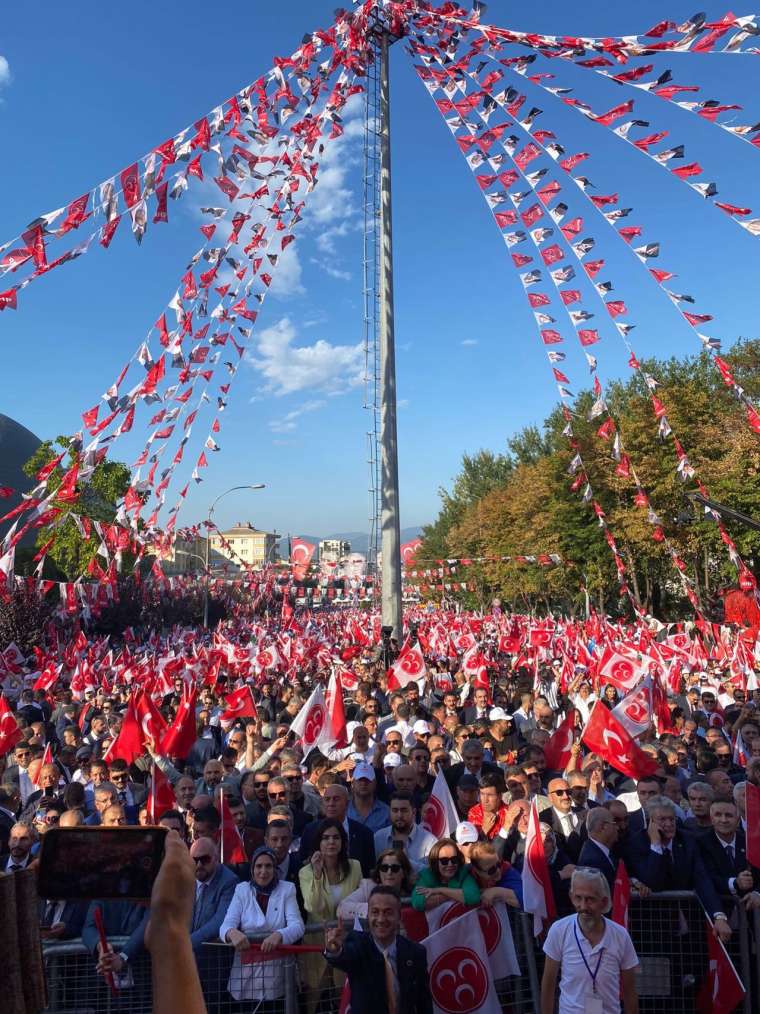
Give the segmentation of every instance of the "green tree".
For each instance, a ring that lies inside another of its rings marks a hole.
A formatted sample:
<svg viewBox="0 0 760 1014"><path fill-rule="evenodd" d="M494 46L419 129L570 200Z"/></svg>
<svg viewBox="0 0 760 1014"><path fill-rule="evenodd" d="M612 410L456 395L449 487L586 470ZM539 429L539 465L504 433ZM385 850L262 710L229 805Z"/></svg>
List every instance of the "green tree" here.
<svg viewBox="0 0 760 1014"><path fill-rule="evenodd" d="M62 512L54 524L41 529L37 537L37 547L43 547L54 535L55 541L48 551L48 555L60 572L69 580L75 580L86 573L89 564L95 558L100 542L94 532L89 539L80 531L80 526L86 528L86 523L76 521L77 516L109 524L114 521L118 501L124 497L130 482L130 469L123 463L104 460L95 465L86 478L77 483L77 498L72 501L55 499L54 506ZM58 436L56 441L44 441L24 466L25 473L33 478L62 454L62 458L47 478L47 491L53 492L59 489L65 475L76 463L83 472L81 454L68 437Z"/></svg>

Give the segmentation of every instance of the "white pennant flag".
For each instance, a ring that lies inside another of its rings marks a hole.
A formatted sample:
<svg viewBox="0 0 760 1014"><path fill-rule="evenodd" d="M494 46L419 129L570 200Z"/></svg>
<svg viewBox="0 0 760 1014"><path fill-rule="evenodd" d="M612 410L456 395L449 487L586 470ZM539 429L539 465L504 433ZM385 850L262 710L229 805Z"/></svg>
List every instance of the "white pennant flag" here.
<svg viewBox="0 0 760 1014"><path fill-rule="evenodd" d="M451 1014L456 1011L465 1014L501 1014L501 1008L495 990L485 943L480 927L478 913L472 910L421 941L427 952L430 986L435 1014Z"/></svg>

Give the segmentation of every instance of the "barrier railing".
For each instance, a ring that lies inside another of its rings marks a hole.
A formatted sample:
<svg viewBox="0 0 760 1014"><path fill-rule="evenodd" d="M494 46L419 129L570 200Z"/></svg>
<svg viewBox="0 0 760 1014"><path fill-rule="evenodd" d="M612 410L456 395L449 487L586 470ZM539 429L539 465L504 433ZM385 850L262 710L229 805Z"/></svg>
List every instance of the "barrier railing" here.
<svg viewBox="0 0 760 1014"><path fill-rule="evenodd" d="M281 949L273 959L254 953L240 956L231 946L218 942L203 945L197 952L199 974L209 1014L231 1014L243 1010L274 1014L338 1014L345 977L328 970L319 953L305 953L297 947ZM708 967L704 910L693 892L671 892L631 900L628 927L641 962L636 984L641 1014L692 1014ZM79 942L43 944L43 958L48 991L47 1014L151 1014L150 960L146 951L128 965L128 974L117 979L113 990L95 970L95 957ZM499 981L494 985L503 1010L509 1014L530 1014L540 1009L540 981L543 968L541 941L533 939L533 917L509 909L512 934L521 975ZM741 905L734 905L730 911L735 929L727 949L747 992L742 1011L747 1014L758 1010L760 971L760 910L747 914ZM309 941L319 940L326 924L308 924ZM111 943L117 953L125 941L113 937Z"/></svg>

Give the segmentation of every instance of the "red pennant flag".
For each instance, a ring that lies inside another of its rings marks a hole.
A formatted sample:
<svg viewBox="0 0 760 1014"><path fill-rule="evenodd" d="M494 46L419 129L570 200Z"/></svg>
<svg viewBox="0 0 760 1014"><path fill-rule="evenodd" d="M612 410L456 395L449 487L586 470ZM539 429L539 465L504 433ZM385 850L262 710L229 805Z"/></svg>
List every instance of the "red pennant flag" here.
<svg viewBox="0 0 760 1014"><path fill-rule="evenodd" d="M102 758L110 763L113 759L122 759L129 764L133 763L143 752L144 746L144 739L133 696L129 701L120 732Z"/></svg>
<svg viewBox="0 0 760 1014"><path fill-rule="evenodd" d="M622 860L620 860L617 867L612 901L611 920L628 930L628 916L631 891L630 882L626 868Z"/></svg>
<svg viewBox="0 0 760 1014"><path fill-rule="evenodd" d="M526 837L522 877L524 910L534 916L534 936L540 935L545 928L544 923L553 921L556 917L556 909L542 837L540 831L537 804L534 798L531 806Z"/></svg>
<svg viewBox="0 0 760 1014"><path fill-rule="evenodd" d="M257 711L250 688L247 684L225 697L225 711L221 713L219 717L221 722L231 722L238 718L248 717L257 718Z"/></svg>
<svg viewBox="0 0 760 1014"><path fill-rule="evenodd" d="M38 788L40 787L40 781L42 768L46 765L50 765L54 763L52 751L52 745L48 742L45 747L41 763L38 768L36 773L31 779L33 784Z"/></svg>
<svg viewBox="0 0 760 1014"><path fill-rule="evenodd" d="M547 769L553 771L564 771L571 759L571 750L574 741L575 709L570 708L566 717L546 743L544 749Z"/></svg>
<svg viewBox="0 0 760 1014"><path fill-rule="evenodd" d="M161 752L167 755L185 759L197 738L197 733L195 711L197 692L194 688L189 694L185 690L173 722L167 731L161 743Z"/></svg>
<svg viewBox="0 0 760 1014"><path fill-rule="evenodd" d="M623 726L605 706L595 706L581 738L591 751L599 755L618 771L637 780L656 771L657 760L638 747L636 743Z"/></svg>
<svg viewBox="0 0 760 1014"><path fill-rule="evenodd" d="M161 742L167 730L167 724L152 698L146 693L140 693L136 700L136 713L139 719L144 739L150 738L157 748Z"/></svg>
<svg viewBox="0 0 760 1014"><path fill-rule="evenodd" d="M14 715L4 696L0 692L0 757L11 751L23 737L23 735Z"/></svg>
<svg viewBox="0 0 760 1014"><path fill-rule="evenodd" d="M703 1014L731 1014L744 999L746 992L739 976L721 941L714 935L712 924L706 919L708 958L708 971L704 982L696 998L696 1010Z"/></svg>
<svg viewBox="0 0 760 1014"><path fill-rule="evenodd" d="M151 786L147 801L148 816L152 824L157 824L161 814L168 810L175 808L176 802L175 796L168 778L154 763L151 769Z"/></svg>
<svg viewBox="0 0 760 1014"><path fill-rule="evenodd" d="M248 861L240 834L234 822L225 794L221 792L219 802L221 821L220 850L222 863L244 863Z"/></svg>

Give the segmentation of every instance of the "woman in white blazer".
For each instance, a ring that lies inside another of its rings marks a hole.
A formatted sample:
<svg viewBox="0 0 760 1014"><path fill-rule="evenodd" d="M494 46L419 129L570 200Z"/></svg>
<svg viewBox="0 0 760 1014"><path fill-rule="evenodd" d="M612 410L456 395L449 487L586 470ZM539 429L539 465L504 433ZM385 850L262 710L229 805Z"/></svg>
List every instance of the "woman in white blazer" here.
<svg viewBox="0 0 760 1014"><path fill-rule="evenodd" d="M249 936L267 934L261 942L261 950L268 953L281 945L292 945L303 937L304 927L297 903L295 885L278 879L277 861L273 852L264 846L254 852L251 861L251 881L237 885L220 930L220 939L234 945L236 951L227 987L234 1000L272 1000L282 997L285 992L285 976L284 961L272 960L243 963L240 955L249 948Z"/></svg>

